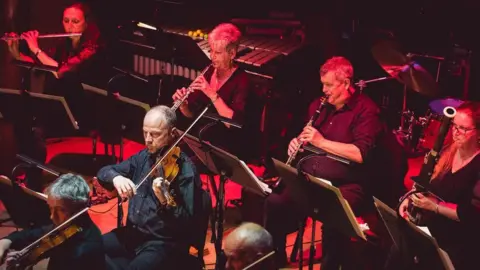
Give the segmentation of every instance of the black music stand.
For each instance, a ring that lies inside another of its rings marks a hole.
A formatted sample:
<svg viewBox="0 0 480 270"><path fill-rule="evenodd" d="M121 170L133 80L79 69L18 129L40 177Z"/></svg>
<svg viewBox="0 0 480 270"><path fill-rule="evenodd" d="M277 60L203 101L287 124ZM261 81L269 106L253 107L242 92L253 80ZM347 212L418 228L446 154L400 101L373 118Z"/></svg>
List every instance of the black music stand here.
<svg viewBox="0 0 480 270"><path fill-rule="evenodd" d="M205 165L211 172L220 175L220 180L216 208L216 235L215 248L217 256L215 269L218 270L224 269L225 265L225 259L222 247L223 231L223 218L225 187L226 180L230 179L236 183L259 195L264 197L272 192L267 185L260 181L246 164L235 156L225 151L206 142L201 141L196 137L186 134L184 140L196 155Z"/></svg>
<svg viewBox="0 0 480 270"><path fill-rule="evenodd" d="M366 241L366 237L357 221L355 216L349 204L343 197L339 189L331 185L329 181L315 177L309 174L303 173L298 174L298 170L276 159L272 158L276 171L289 190L292 199L298 207L299 211L304 211L304 215L320 221L327 226L333 227L345 235L351 237L362 239ZM314 234L312 240L311 251L309 263L309 269L313 269L313 248ZM300 255L299 267L302 267L303 256ZM323 210L327 204L328 210ZM300 250L302 250L301 241L300 242ZM316 228L312 228L312 234ZM304 237L300 234L299 239Z"/></svg>
<svg viewBox="0 0 480 270"><path fill-rule="evenodd" d="M413 223L398 216L397 212L381 201L374 197L374 203L399 253L399 258L406 268L404 269L442 269L449 270L454 268L449 258L448 254L439 247L436 241L433 237L422 230Z"/></svg>
<svg viewBox="0 0 480 270"><path fill-rule="evenodd" d="M197 42L190 37L166 32L161 32L159 31L157 35L155 54L158 58L168 60L173 68L176 65L189 67L190 69L197 70L201 70L211 63L210 59L207 56L200 48L197 44ZM171 71L171 80L173 80L175 72Z"/></svg>
<svg viewBox="0 0 480 270"><path fill-rule="evenodd" d="M110 129L106 132L113 134L111 136L120 135L133 141L143 144L144 140L142 132L143 123L143 119L146 113L150 109L150 105L133 99L111 93L106 90L82 83L83 88L89 94L89 98L93 105L92 108L97 116L98 126L102 127L103 126Z"/></svg>
<svg viewBox="0 0 480 270"><path fill-rule="evenodd" d="M33 93L21 90L5 89L0 89L0 111L5 119L11 122L23 125L30 125L32 129L36 124L45 127L46 137L60 137L70 135L79 129L79 128L64 97L37 93Z"/></svg>

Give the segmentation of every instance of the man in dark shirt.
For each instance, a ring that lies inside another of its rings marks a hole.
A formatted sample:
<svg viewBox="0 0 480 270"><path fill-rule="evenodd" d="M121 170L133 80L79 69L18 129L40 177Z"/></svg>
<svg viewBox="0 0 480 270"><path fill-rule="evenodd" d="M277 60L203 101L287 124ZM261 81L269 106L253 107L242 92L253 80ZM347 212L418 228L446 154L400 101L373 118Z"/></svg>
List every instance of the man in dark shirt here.
<svg viewBox="0 0 480 270"><path fill-rule="evenodd" d="M368 208L371 198L368 194L366 168L371 153L382 130L382 126L379 117L379 109L371 99L355 90L352 86L353 68L350 62L342 57L332 57L319 69L327 104L321 108L320 115L312 126L306 126L298 137L291 141L287 150L290 156L301 143L308 143L329 153L333 154L350 161L349 165L324 156L312 155L301 160L296 166L301 170L314 176L326 179L339 188L357 216L362 215ZM266 228L272 235L280 264L286 264L285 241L286 234L293 232L298 228L298 221L304 218L295 207L288 194L288 190L284 189L280 194L271 194L266 201ZM358 269L359 265L355 265L355 261L341 253L347 249L350 239L338 232L327 224L322 227L322 250L323 256L322 269L347 269L351 266ZM320 105L320 100L316 100L309 106L309 119ZM326 204L325 211L329 208ZM351 261L353 265L346 263Z"/></svg>
<svg viewBox="0 0 480 270"><path fill-rule="evenodd" d="M75 269L81 270L88 269L105 269L105 254L103 248L102 236L100 231L92 221L87 213L84 213L72 221L68 231L74 233L62 243L46 251L37 261L27 262L23 260L19 260L19 251L51 231L54 227L58 226L80 211L87 207L89 196L89 187L85 180L79 176L71 174L64 174L57 179L47 190L47 202L50 209L53 225L46 226L34 229L29 229L12 233L0 241L0 257L3 258L6 254L6 261L7 265L20 265L24 267L37 263L40 259L49 258L48 269L52 270ZM6 253L10 249L17 250ZM75 225L75 230L69 230Z"/></svg>
<svg viewBox="0 0 480 270"><path fill-rule="evenodd" d="M168 205L166 197L160 188L161 179L151 176L137 188L136 187L147 175L156 162L169 147L174 138L176 115L170 108L163 106L158 106L151 109L144 118L143 131L146 145L145 149L121 163L104 167L99 171L97 176L100 182L113 184L120 196L129 199L127 223L125 227L118 228L104 236L105 249L108 256L118 263L123 258L128 269L171 269L175 267L172 263L179 263L179 255L187 255L191 240L197 235L195 220L197 206L201 205L201 199L198 195L201 190L201 181L195 167L188 157L182 152L177 161L179 168L178 174L169 187L177 205L173 206ZM163 169L160 165L159 177L163 177Z"/></svg>

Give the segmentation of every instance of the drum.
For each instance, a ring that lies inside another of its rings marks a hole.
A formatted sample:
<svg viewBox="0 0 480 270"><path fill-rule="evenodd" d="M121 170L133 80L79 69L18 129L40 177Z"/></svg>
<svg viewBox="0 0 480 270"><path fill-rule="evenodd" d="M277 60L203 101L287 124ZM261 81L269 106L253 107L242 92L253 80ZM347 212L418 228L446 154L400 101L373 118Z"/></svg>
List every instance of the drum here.
<svg viewBox="0 0 480 270"><path fill-rule="evenodd" d="M444 116L434 113L430 113L425 117L419 120L423 129L419 140L418 147L420 149L424 149L429 150L433 148L435 142L439 132L442 120ZM444 145L451 142L451 130L449 130L445 138Z"/></svg>

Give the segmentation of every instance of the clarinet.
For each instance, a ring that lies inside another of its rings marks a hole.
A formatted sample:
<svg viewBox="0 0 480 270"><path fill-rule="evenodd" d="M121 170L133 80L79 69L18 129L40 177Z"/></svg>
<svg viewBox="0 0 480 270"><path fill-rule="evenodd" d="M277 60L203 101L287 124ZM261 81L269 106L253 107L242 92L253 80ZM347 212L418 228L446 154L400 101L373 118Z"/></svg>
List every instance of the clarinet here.
<svg viewBox="0 0 480 270"><path fill-rule="evenodd" d="M325 97L321 97L320 100L321 101L319 106L310 119L307 123L306 126L310 126L314 124L318 118L323 107L326 103L327 97L323 96ZM287 160L286 165L290 165L292 163L302 146L302 144L299 144L297 148L295 150L289 157ZM275 182L274 187L278 187L281 181L281 179L277 179L279 180Z"/></svg>
<svg viewBox="0 0 480 270"><path fill-rule="evenodd" d="M401 200L402 201L414 193L427 192L426 188L422 186L430 182L433 173L436 165L440 157L440 153L446 136L450 127L451 122L456 113L455 108L448 106L443 109L444 114L438 134L433 147L427 154L424 160L419 176L416 178L415 189L403 196ZM421 209L414 206L410 199L407 209L407 215L410 221L416 224L421 226L425 224L425 212Z"/></svg>

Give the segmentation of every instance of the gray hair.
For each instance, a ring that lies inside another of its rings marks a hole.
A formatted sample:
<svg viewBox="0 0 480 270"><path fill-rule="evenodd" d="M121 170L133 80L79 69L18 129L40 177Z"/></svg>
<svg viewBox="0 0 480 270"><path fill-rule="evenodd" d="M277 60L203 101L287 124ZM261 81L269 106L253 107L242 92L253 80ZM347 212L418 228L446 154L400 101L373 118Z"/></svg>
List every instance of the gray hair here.
<svg viewBox="0 0 480 270"><path fill-rule="evenodd" d="M168 128L173 128L176 124L177 119L175 111L174 111L170 108L164 105L159 105L154 107L153 107L146 113L145 117L154 115L159 118L160 122L162 122L166 124Z"/></svg>
<svg viewBox="0 0 480 270"><path fill-rule="evenodd" d="M273 242L272 237L269 232L259 225L255 223L248 222L244 223L234 230L227 238L228 239L235 242L235 251L247 254L254 255L265 255L273 250Z"/></svg>
<svg viewBox="0 0 480 270"><path fill-rule="evenodd" d="M87 183L81 176L68 173L69 174L64 174L59 177L50 185L46 191L48 197L52 197L56 199L63 200L67 202L72 204L72 206L81 208L87 206L89 198L90 189Z"/></svg>

